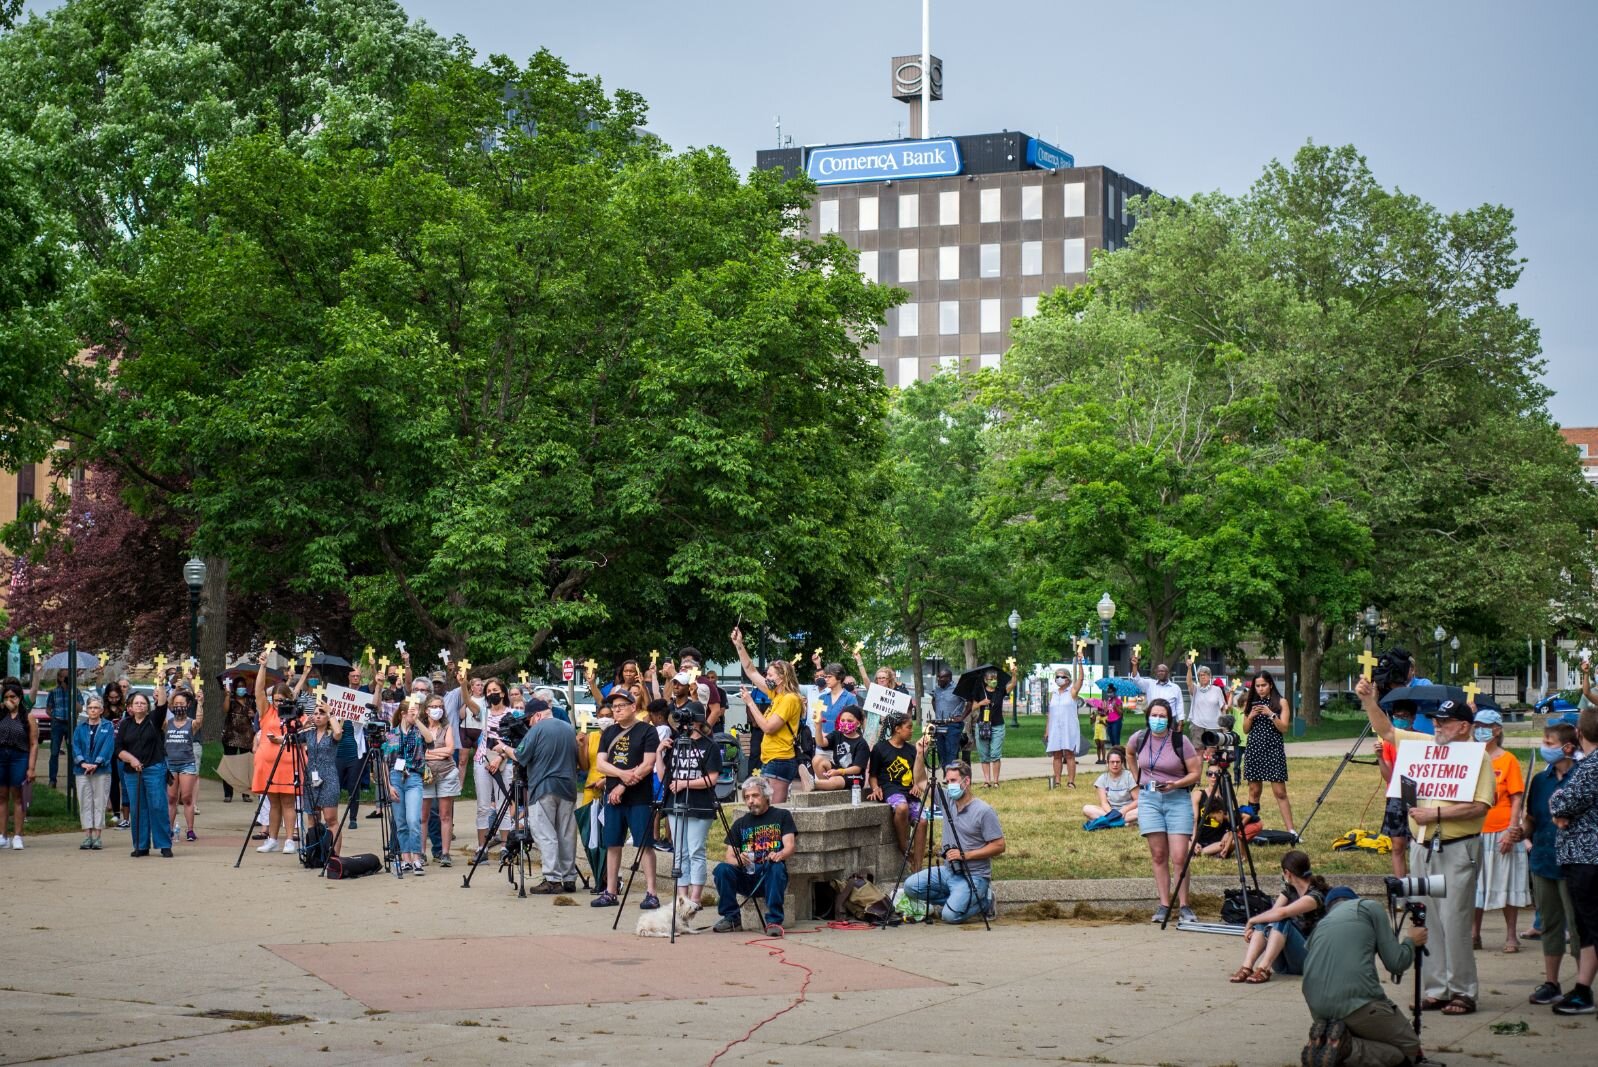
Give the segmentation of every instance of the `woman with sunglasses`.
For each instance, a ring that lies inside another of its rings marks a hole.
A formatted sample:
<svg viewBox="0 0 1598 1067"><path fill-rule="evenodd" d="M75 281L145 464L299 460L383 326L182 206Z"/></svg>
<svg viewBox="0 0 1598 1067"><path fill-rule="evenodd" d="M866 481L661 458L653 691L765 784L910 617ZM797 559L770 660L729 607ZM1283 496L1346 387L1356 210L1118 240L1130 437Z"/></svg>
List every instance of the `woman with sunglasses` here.
<svg viewBox="0 0 1598 1067"><path fill-rule="evenodd" d="M37 723L31 718L24 699L24 691L18 682L8 679L5 683L3 696L0 700L0 848L23 849L23 828L25 816L23 786L34 779L39 743ZM7 838L6 831L8 820L13 824L14 836Z"/></svg>

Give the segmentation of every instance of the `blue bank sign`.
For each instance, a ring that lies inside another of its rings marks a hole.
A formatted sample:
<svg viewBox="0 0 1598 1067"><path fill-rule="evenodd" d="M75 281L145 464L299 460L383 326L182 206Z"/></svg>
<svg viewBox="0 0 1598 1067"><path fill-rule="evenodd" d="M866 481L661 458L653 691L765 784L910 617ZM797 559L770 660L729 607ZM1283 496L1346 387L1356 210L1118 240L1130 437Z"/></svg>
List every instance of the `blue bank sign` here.
<svg viewBox="0 0 1598 1067"><path fill-rule="evenodd" d="M1036 138L1029 138L1026 151L1026 161L1029 166L1041 169L1064 169L1074 167L1074 157L1068 153Z"/></svg>
<svg viewBox="0 0 1598 1067"><path fill-rule="evenodd" d="M810 151L807 160L807 173L810 179L821 185L894 179L925 178L953 176L962 173L962 162L957 143L951 138L887 142L861 145L815 148Z"/></svg>

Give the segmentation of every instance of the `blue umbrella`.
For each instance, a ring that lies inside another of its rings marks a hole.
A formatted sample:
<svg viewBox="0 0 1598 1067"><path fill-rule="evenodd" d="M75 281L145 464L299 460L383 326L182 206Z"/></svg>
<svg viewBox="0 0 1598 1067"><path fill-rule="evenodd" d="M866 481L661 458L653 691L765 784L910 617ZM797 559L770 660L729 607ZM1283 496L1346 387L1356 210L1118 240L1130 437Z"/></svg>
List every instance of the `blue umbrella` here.
<svg viewBox="0 0 1598 1067"><path fill-rule="evenodd" d="M1131 678L1113 677L1099 679L1096 684L1101 692L1112 692L1120 696L1134 696L1141 695L1141 690Z"/></svg>
<svg viewBox="0 0 1598 1067"><path fill-rule="evenodd" d="M54 670L67 669L70 664L69 655L66 651L52 655L40 664L40 670ZM97 656L79 651L76 655L76 670L86 670L95 668L100 664Z"/></svg>

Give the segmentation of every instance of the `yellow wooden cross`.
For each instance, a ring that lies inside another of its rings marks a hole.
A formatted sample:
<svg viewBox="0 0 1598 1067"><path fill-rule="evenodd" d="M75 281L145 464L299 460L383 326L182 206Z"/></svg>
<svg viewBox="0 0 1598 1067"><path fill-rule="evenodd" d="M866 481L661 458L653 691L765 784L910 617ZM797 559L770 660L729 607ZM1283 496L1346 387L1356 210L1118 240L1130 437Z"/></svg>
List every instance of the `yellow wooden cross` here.
<svg viewBox="0 0 1598 1067"><path fill-rule="evenodd" d="M1079 637L1075 641L1075 649L1077 657L1080 659L1087 645L1086 639Z"/></svg>
<svg viewBox="0 0 1598 1067"><path fill-rule="evenodd" d="M1141 653L1141 643L1135 644L1131 654L1131 658L1136 659L1140 659Z"/></svg>
<svg viewBox="0 0 1598 1067"><path fill-rule="evenodd" d="M157 655L154 659L155 670L157 675L164 675L165 668L167 663L167 656L163 653Z"/></svg>
<svg viewBox="0 0 1598 1067"><path fill-rule="evenodd" d="M469 660L463 658L459 661L458 666L459 670L463 676L469 674L472 665Z"/></svg>
<svg viewBox="0 0 1598 1067"><path fill-rule="evenodd" d="M109 657L108 654L102 651L97 654L99 665L99 667L103 669L107 665Z"/></svg>
<svg viewBox="0 0 1598 1067"><path fill-rule="evenodd" d="M390 665L390 661L386 655L377 659L377 665L379 673L386 673L387 669Z"/></svg>
<svg viewBox="0 0 1598 1067"><path fill-rule="evenodd" d="M1481 690L1473 679L1470 683L1463 687L1463 691L1467 699L1467 703L1474 703L1476 697Z"/></svg>
<svg viewBox="0 0 1598 1067"><path fill-rule="evenodd" d="M40 648L36 644L30 648L30 656L33 662L36 666L42 659L42 653Z"/></svg>
<svg viewBox="0 0 1598 1067"><path fill-rule="evenodd" d="M303 654L302 659L303 665L305 670L309 670L312 664L313 652L308 648Z"/></svg>
<svg viewBox="0 0 1598 1067"><path fill-rule="evenodd" d="M530 675L525 669L518 672L518 678L521 684L525 686L529 681Z"/></svg>
<svg viewBox="0 0 1598 1067"><path fill-rule="evenodd" d="M818 656L822 653L823 649L820 647L818 647L814 650L814 654Z"/></svg>
<svg viewBox="0 0 1598 1067"><path fill-rule="evenodd" d="M369 662L375 658L375 648L369 644L363 649L363 660Z"/></svg>
<svg viewBox="0 0 1598 1067"><path fill-rule="evenodd" d="M650 667L652 668L656 667L659 661L660 653L658 649L652 649L650 653Z"/></svg>
<svg viewBox="0 0 1598 1067"><path fill-rule="evenodd" d="M192 680L193 691L198 699L203 689L203 679L197 674Z"/></svg>
<svg viewBox="0 0 1598 1067"><path fill-rule="evenodd" d="M1372 680L1373 671L1380 661L1369 649L1362 651L1357 661L1361 665L1363 678L1367 681Z"/></svg>
<svg viewBox="0 0 1598 1067"><path fill-rule="evenodd" d="M853 648L854 652L857 656L863 653L865 646L864 642L858 641L854 643Z"/></svg>
<svg viewBox="0 0 1598 1067"><path fill-rule="evenodd" d="M599 665L594 659L589 658L584 661L585 670L591 675L596 673Z"/></svg>
<svg viewBox="0 0 1598 1067"><path fill-rule="evenodd" d="M1187 653L1187 661L1190 665L1195 663L1198 657L1198 651L1195 649L1189 649Z"/></svg>
<svg viewBox="0 0 1598 1067"><path fill-rule="evenodd" d="M1006 665L1012 673L1016 670L1017 660L1013 657L1008 657L1005 661Z"/></svg>
<svg viewBox="0 0 1598 1067"><path fill-rule="evenodd" d="M278 647L276 642L272 640L269 640L265 643L263 655L269 657Z"/></svg>
<svg viewBox="0 0 1598 1067"><path fill-rule="evenodd" d="M801 655L797 653L791 658L791 663L796 666L798 665L801 659Z"/></svg>

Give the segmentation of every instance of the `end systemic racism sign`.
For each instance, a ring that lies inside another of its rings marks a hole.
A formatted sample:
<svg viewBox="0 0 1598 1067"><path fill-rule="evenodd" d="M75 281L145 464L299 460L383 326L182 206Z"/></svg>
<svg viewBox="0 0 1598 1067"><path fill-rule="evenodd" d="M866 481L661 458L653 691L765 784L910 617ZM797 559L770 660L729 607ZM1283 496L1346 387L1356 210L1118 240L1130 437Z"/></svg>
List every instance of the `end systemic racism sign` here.
<svg viewBox="0 0 1598 1067"><path fill-rule="evenodd" d="M1463 803L1473 800L1477 777L1481 770L1486 747L1483 743L1467 742L1444 745L1433 741L1406 740L1399 742L1394 775L1385 794L1389 797L1399 797L1403 778L1414 781L1417 800L1433 800L1445 803Z"/></svg>
<svg viewBox="0 0 1598 1067"><path fill-rule="evenodd" d="M816 148L809 151L806 164L807 176L819 185L899 179L955 176L962 172L963 164L957 143L952 137Z"/></svg>

